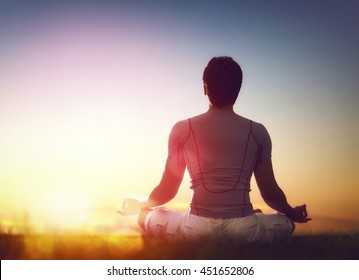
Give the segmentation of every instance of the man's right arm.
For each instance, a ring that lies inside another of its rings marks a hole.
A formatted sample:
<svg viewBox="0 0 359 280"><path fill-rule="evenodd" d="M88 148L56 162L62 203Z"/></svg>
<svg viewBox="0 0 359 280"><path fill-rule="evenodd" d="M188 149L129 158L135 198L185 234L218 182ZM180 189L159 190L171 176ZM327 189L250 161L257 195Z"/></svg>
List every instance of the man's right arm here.
<svg viewBox="0 0 359 280"><path fill-rule="evenodd" d="M303 223L310 220L307 216L306 205L299 206L292 208L288 203L285 195L281 188L278 185L275 179L274 173L273 171L272 162L269 160L262 163L258 163L255 167L254 172L255 177L262 197L268 206L286 215L290 218L295 222Z"/></svg>

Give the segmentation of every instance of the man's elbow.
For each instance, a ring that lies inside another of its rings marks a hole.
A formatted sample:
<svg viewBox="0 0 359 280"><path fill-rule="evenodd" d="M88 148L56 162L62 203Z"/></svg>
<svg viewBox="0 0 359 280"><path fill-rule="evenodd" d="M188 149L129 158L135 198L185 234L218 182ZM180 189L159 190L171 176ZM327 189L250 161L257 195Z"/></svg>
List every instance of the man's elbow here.
<svg viewBox="0 0 359 280"><path fill-rule="evenodd" d="M267 191L265 192L261 192L261 195L265 203L269 205L273 204L276 200L275 194L276 193Z"/></svg>

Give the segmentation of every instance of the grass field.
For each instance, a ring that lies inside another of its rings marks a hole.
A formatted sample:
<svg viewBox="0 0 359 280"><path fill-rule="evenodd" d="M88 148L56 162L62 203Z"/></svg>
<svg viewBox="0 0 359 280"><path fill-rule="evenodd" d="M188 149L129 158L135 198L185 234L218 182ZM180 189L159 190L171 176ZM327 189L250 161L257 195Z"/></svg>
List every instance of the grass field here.
<svg viewBox="0 0 359 280"><path fill-rule="evenodd" d="M319 259L359 259L359 234L343 235L324 234L320 235L310 235L294 236L283 243L269 246L259 245L253 245L217 244L208 240L198 244L175 244L169 245L163 241L139 236L119 235L24 235L0 234L0 259L52 259L56 260L93 259L97 260L122 259L260 259L271 259L275 260L282 259L306 260Z"/></svg>

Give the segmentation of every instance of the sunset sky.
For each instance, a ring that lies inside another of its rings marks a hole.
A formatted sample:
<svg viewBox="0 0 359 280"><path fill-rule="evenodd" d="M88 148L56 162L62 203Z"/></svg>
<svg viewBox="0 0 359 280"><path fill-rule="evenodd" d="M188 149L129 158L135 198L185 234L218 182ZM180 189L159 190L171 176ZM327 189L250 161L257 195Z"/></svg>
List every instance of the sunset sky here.
<svg viewBox="0 0 359 280"><path fill-rule="evenodd" d="M145 198L160 180L166 159L168 134L175 122L206 111L209 106L202 88L202 72L211 57L222 55L232 56L243 68L244 83L234 111L263 124L267 127L273 142L272 158L277 180L292 205L306 203L314 225L318 220L331 218L352 220L359 225L359 131L358 127L359 83L359 3L355 1L91 1L57 1L55 5L46 1L14 1L0 0L0 224L17 227L29 220L41 230L82 226L91 229L128 223L126 219L114 214L124 197ZM190 199L189 179L187 174L172 207L185 208ZM252 203L267 211L253 180Z"/></svg>

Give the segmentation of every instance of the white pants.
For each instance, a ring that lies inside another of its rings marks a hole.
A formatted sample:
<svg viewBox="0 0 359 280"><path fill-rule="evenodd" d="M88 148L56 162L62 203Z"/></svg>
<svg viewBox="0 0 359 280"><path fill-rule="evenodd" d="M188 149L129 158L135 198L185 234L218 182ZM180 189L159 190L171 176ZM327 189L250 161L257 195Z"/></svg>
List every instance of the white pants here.
<svg viewBox="0 0 359 280"><path fill-rule="evenodd" d="M225 219L214 218L210 218L183 213L165 208L156 208L147 214L145 221L145 230L147 234L157 237L165 238L169 241L183 240L194 241L200 240L204 237L208 237L219 241L234 240L241 243L257 243L270 244L283 241L291 235L294 229L292 223L288 217L279 213L267 214L260 213L245 217Z"/></svg>

